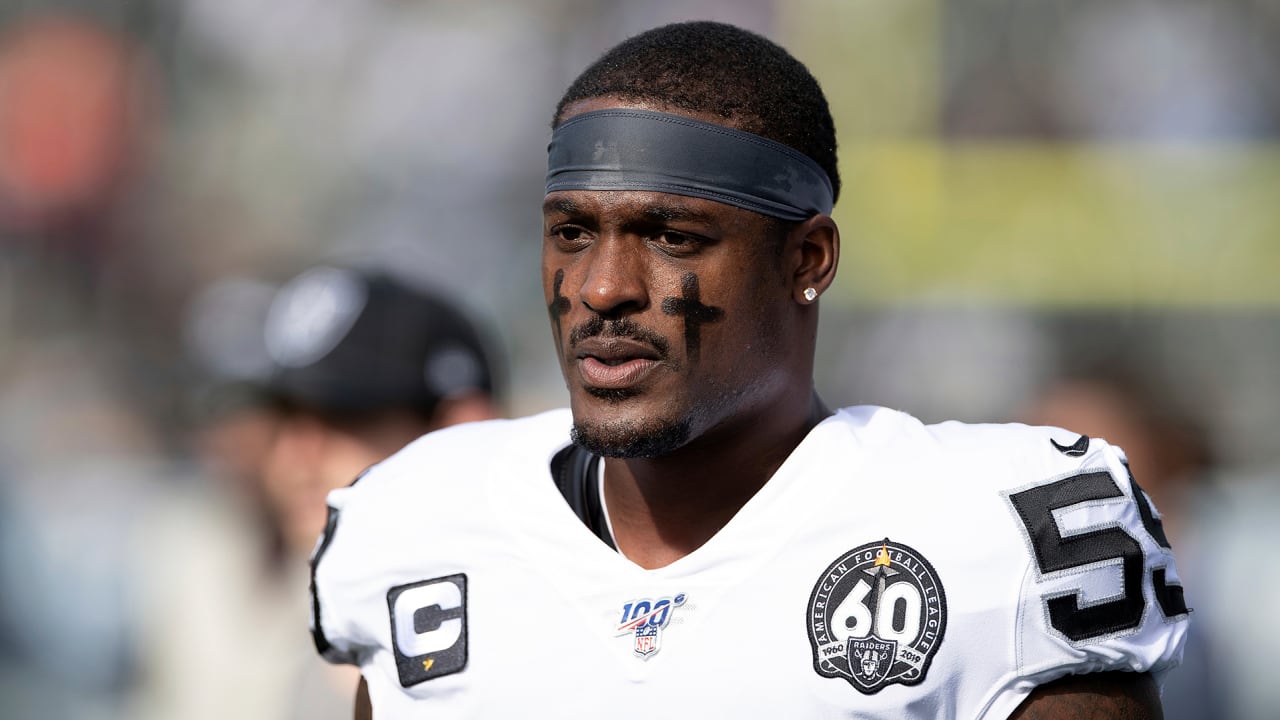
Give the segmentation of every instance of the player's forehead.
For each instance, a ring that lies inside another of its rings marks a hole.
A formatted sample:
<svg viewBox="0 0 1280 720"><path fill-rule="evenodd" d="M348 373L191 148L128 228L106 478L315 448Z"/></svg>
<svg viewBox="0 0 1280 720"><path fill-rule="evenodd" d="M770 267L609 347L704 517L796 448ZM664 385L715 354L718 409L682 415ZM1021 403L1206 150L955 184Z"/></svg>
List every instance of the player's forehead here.
<svg viewBox="0 0 1280 720"><path fill-rule="evenodd" d="M544 199L542 208L545 219L561 218L575 220L649 221L656 224L669 223L682 223L727 229L739 226L756 214L726 204L704 199L663 192L636 190L560 190L548 193Z"/></svg>

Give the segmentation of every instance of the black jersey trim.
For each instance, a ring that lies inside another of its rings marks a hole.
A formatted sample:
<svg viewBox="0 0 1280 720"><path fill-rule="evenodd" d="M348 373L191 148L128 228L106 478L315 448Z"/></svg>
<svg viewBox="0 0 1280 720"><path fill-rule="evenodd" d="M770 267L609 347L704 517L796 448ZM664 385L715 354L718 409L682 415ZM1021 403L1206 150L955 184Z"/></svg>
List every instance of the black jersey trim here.
<svg viewBox="0 0 1280 720"><path fill-rule="evenodd" d="M332 506L328 506L326 524L321 537L310 561L310 587L313 624L311 629L312 639L318 653L331 662L355 664L355 656L337 651L325 635L322 623L321 605L317 580L318 565L332 541L336 532L340 511ZM370 468L366 468L349 484L353 486L367 474Z"/></svg>
<svg viewBox="0 0 1280 720"><path fill-rule="evenodd" d="M575 444L571 444L552 457L550 468L552 477L558 489L578 518L602 541L613 550L617 549L609 530L599 492L598 476L600 457Z"/></svg>
<svg viewBox="0 0 1280 720"><path fill-rule="evenodd" d="M325 529L317 549L311 562L310 573L310 585L313 617L312 638L317 651L321 655L332 662L351 662L352 660L344 654L336 651L326 636L322 624L321 604L316 576L319 563L332 540L336 529L340 511L329 505Z"/></svg>

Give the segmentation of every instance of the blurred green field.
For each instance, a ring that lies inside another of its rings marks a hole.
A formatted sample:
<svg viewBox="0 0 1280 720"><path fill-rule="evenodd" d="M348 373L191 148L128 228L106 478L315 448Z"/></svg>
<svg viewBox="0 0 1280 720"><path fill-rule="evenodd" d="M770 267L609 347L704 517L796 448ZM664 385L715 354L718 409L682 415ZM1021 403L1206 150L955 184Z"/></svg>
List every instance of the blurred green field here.
<svg viewBox="0 0 1280 720"><path fill-rule="evenodd" d="M1280 301L1280 148L1269 145L1136 145L884 142L859 144L843 148L844 191L836 213L844 238L839 296L859 303L972 299L1044 305L1276 306Z"/></svg>
<svg viewBox="0 0 1280 720"><path fill-rule="evenodd" d="M800 0L779 18L789 46L813 68L830 99L838 127L844 187L836 212L844 236L841 277L831 298L858 304L988 302L1054 307L1160 306L1165 307L1276 307L1280 299L1280 146L1266 142L1145 138L957 138L940 131L944 73L960 73L944 52L944 5L936 0ZM1036 48L1023 48L1024 56L1036 57ZM1036 42L1013 35L1011 42Z"/></svg>

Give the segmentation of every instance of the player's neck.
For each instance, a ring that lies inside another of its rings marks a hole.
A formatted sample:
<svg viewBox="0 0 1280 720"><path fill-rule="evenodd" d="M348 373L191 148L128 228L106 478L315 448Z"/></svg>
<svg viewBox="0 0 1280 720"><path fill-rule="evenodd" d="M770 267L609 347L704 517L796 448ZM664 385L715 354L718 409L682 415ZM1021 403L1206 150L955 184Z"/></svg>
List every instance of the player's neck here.
<svg viewBox="0 0 1280 720"><path fill-rule="evenodd" d="M616 544L620 552L638 565L650 569L665 566L696 550L719 531L763 487L811 429L831 413L815 394L808 406L799 408L790 419L749 423L740 429L660 458L606 460L605 499Z"/></svg>

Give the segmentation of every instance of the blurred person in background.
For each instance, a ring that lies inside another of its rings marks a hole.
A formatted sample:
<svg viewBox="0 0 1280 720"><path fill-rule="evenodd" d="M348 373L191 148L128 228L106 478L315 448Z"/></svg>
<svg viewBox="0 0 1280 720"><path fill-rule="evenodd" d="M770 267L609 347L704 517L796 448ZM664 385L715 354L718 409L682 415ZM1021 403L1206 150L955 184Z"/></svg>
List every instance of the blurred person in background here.
<svg viewBox="0 0 1280 720"><path fill-rule="evenodd" d="M271 566L283 560L283 541L267 503L260 479L261 467L272 442L279 417L266 398L264 387L273 366L264 340L265 317L279 285L250 275L232 275L217 279L191 299L186 308L182 332L186 359L193 377L188 382L187 412L193 428L189 452L220 497L231 504L234 515L252 523L263 538L264 562Z"/></svg>
<svg viewBox="0 0 1280 720"><path fill-rule="evenodd" d="M444 299L384 274L323 266L305 272L282 288L266 317L266 345L274 367L263 389L281 416L262 468L262 479L270 505L295 557L307 557L325 525L327 492L348 485L362 471L427 432L465 422L497 418L500 414L496 399L497 371L489 340L463 314Z"/></svg>
<svg viewBox="0 0 1280 720"><path fill-rule="evenodd" d="M234 477L254 463L248 488L231 477L242 514L235 522L204 523L204 532L194 532L181 513L169 512L176 548L148 594L154 602L148 625L147 683L141 697L141 716L151 718L259 718L270 720L348 717L357 675L327 666L314 656L302 622L306 612L306 559L325 525L327 491L347 485L364 470L422 434L451 424L497 417L502 373L491 339L480 327L434 291L382 271L325 265L305 271L281 286L261 312L253 312L252 299L241 297L231 305L263 321L257 327L267 365L219 384L230 399L208 417L206 459ZM186 660L194 653L199 659L199 672Z"/></svg>

